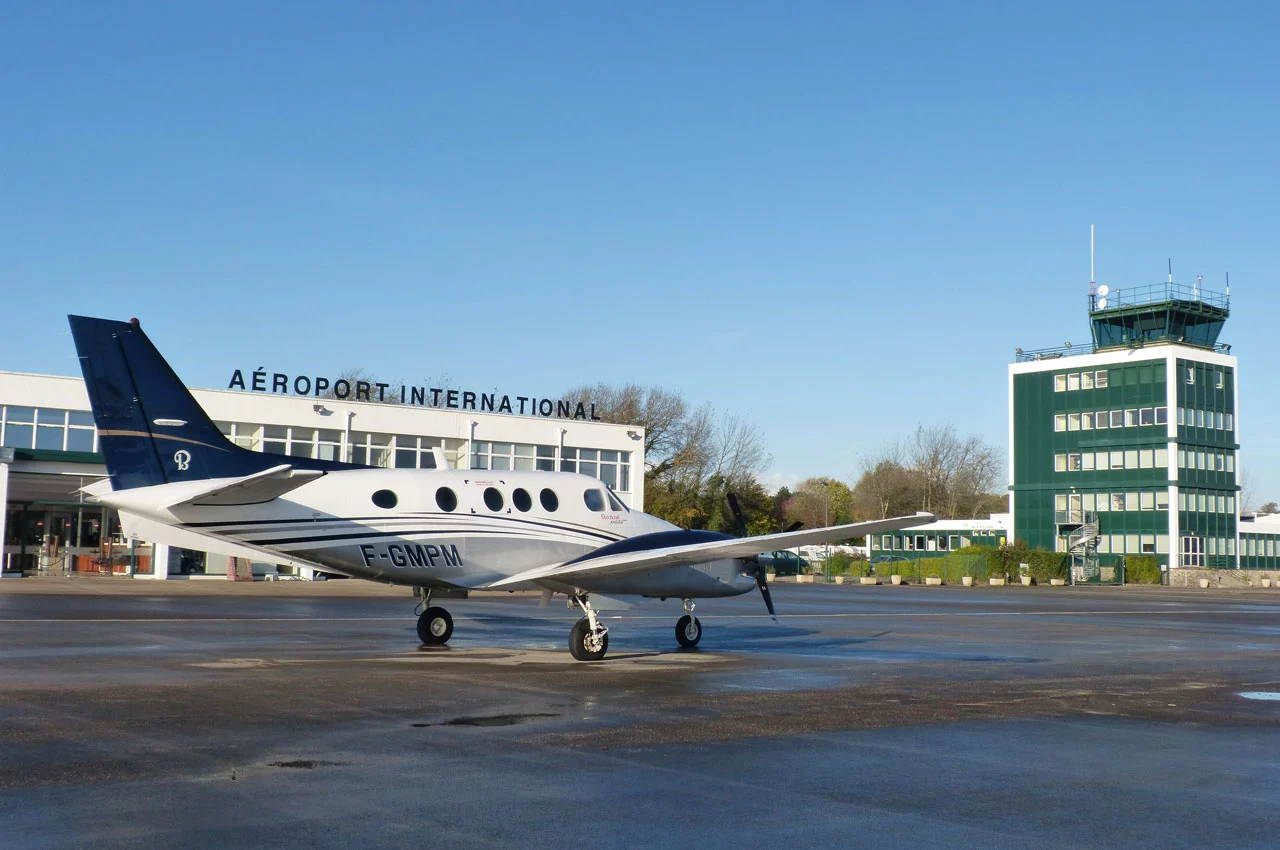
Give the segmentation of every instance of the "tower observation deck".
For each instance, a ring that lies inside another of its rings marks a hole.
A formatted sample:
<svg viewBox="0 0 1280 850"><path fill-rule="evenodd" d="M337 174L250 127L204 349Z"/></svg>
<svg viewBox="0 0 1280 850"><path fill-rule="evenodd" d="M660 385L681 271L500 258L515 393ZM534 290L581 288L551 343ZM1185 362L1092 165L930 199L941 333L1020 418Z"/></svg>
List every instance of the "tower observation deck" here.
<svg viewBox="0 0 1280 850"><path fill-rule="evenodd" d="M1164 283L1155 285L1110 289L1101 286L1095 294L1089 294L1089 308L1094 350L1140 346L1157 342L1182 344L1212 350L1218 346L1218 337L1229 314L1229 295L1183 284Z"/></svg>

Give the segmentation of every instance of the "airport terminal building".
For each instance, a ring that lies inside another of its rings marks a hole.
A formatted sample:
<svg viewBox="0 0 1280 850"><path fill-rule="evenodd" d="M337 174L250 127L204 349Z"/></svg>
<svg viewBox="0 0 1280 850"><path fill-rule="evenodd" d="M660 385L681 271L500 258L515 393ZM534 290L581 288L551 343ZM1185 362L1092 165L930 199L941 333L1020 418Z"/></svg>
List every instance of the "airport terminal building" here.
<svg viewBox="0 0 1280 850"><path fill-rule="evenodd" d="M450 467L464 469L569 471L598 477L632 508L644 509L644 442L642 429L597 421L588 407L564 400L510 398L488 393L383 387L382 397L398 403L377 403L378 388L337 387L346 399L316 397L313 384L306 395L287 394L301 387L283 386L269 374L261 381L235 373L232 390L192 390L193 395L230 440L253 451L399 468L430 468L441 451ZM79 489L107 476L82 378L0 372L0 533L3 575L90 573L159 578L196 575L226 575L229 558L123 538L115 512L85 500ZM275 565L253 564L255 574L276 574ZM279 569L311 578L308 570Z"/></svg>

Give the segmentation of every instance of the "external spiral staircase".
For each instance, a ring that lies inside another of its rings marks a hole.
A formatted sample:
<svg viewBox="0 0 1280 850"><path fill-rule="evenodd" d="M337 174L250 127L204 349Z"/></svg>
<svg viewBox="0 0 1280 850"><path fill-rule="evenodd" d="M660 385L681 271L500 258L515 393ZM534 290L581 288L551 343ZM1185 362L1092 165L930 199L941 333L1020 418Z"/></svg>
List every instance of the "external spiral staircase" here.
<svg viewBox="0 0 1280 850"><path fill-rule="evenodd" d="M1069 510L1058 512L1057 523L1060 535L1067 537L1067 549L1071 559L1071 577L1073 583L1099 582L1101 578L1101 570L1097 554L1096 544L1099 536L1099 525L1096 514L1090 511Z"/></svg>

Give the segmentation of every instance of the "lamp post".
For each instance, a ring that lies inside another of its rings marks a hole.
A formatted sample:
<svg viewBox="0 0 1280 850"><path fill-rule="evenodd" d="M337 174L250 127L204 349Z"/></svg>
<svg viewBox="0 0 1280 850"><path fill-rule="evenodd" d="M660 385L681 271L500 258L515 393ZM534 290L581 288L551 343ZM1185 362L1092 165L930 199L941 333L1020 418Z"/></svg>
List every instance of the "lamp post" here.
<svg viewBox="0 0 1280 850"><path fill-rule="evenodd" d="M824 505L824 527L830 526L830 495L832 482L827 481L825 485L825 493L826 497ZM824 570L826 574L826 580L829 585L830 581L830 542L825 544Z"/></svg>

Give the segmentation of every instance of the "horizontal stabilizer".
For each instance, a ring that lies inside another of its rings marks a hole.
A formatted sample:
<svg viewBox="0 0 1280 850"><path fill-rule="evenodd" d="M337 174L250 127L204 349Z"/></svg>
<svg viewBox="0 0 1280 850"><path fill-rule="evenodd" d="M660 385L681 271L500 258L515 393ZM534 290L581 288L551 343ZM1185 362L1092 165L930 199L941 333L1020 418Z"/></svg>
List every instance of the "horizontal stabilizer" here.
<svg viewBox="0 0 1280 850"><path fill-rule="evenodd" d="M728 539L642 550L628 551L594 557L588 556L562 564L528 570L490 584L486 588L506 588L549 580L570 584L575 577L592 578L621 575L649 570L701 564L723 559L750 558L763 553L802 546L836 541L926 524L936 520L933 514L921 512L915 515L836 526L750 537Z"/></svg>
<svg viewBox="0 0 1280 850"><path fill-rule="evenodd" d="M225 479L211 481L209 487L172 504L165 506L170 510L190 506L202 507L209 506L233 506L258 504L270 501L305 484L322 477L325 473L318 470L297 470L286 463L251 475L229 481Z"/></svg>

